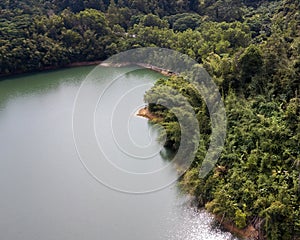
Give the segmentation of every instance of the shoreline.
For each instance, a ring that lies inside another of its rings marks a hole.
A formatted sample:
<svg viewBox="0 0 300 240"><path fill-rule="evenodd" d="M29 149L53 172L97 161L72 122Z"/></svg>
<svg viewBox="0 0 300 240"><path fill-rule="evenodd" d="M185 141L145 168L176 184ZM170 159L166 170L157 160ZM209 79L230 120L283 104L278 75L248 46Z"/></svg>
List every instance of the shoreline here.
<svg viewBox="0 0 300 240"><path fill-rule="evenodd" d="M238 237L246 240L249 239L261 239L258 237L261 237L259 231L251 224L246 226L245 228L241 229L235 226L230 220L226 219L224 219L224 217L214 214L213 215L214 219L219 225L221 227L232 234ZM157 120L162 121L162 119L156 116L152 113L149 110L147 106L142 108L135 114L138 116L143 117L151 121L153 121ZM208 210L204 208L206 211Z"/></svg>
<svg viewBox="0 0 300 240"><path fill-rule="evenodd" d="M0 74L0 78L7 77L12 77L24 74L32 74L37 73L43 71L47 71L65 69L75 67L94 66L99 65L105 67L125 67L134 65L151 70L152 70L161 74L168 77L173 76L178 74L167 69L159 68L159 67L148 64L140 63L128 62L120 63L116 63L108 62L100 60L96 60L94 61L87 61L75 62L64 65L56 66L48 66L42 67L39 69L32 70L26 71L18 71L11 73L2 73Z"/></svg>
<svg viewBox="0 0 300 240"><path fill-rule="evenodd" d="M7 77L12 77L24 74L31 74L38 73L42 71L47 71L65 69L75 67L94 66L103 63L103 61L98 60L96 61L89 61L75 62L64 65L56 66L48 66L42 67L39 69L32 70L26 71L18 71L11 73L2 73L0 74L0 78Z"/></svg>
<svg viewBox="0 0 300 240"><path fill-rule="evenodd" d="M153 114L149 111L147 105L146 107L139 109L137 113L136 112L136 116L142 117L147 119L151 121L159 121L163 120L159 117Z"/></svg>
<svg viewBox="0 0 300 240"><path fill-rule="evenodd" d="M238 237L246 240L257 239L262 239L258 237L260 236L260 235L258 230L251 224L242 229L240 229L233 224L230 220L225 219L221 216L214 214L213 214L215 221L219 223L219 226L223 228L227 231Z"/></svg>
<svg viewBox="0 0 300 240"><path fill-rule="evenodd" d="M136 62L128 62L116 63L103 61L103 62L100 63L101 66L108 67L120 67L135 66L133 65L138 66L147 69L152 70L161 74L165 76L170 77L175 75L179 75L177 73L170 71L172 70L162 68L149 64L142 63Z"/></svg>

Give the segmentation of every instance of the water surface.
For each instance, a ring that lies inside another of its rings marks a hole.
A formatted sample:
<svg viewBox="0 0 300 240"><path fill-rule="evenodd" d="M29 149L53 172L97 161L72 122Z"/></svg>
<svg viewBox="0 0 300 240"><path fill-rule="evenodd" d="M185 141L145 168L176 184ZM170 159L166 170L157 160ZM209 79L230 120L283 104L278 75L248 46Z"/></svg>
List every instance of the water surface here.
<svg viewBox="0 0 300 240"><path fill-rule="evenodd" d="M141 174L164 167L168 162L158 154L153 158L149 158L153 153L159 153L161 145L154 141L158 133L145 119L134 117L135 107L143 105L143 95L145 88L149 88L160 75L148 70L137 70L123 76L104 94L99 104L95 103L93 119L85 118L86 111L76 111L75 127L81 123L86 127L76 129L75 140L79 146L74 144L74 114L74 102L83 79L94 67L75 68L16 77L0 81L0 229L1 239L10 240L92 240L96 239L107 240L155 240L159 239L186 240L219 240L232 239L231 235L211 228L211 216L204 212L197 212L188 205L185 197L179 195L175 183L161 190L145 194L127 194L112 189L120 186L120 181L105 181L111 177L118 177L106 172L107 178L102 185L85 167L78 154L78 147L83 159L88 156L94 157L89 166L96 177L103 173L102 167L105 159L97 155L95 146L101 146L105 151L105 155L118 167L124 171ZM102 73L108 80L117 71L121 74L129 69L106 69ZM90 89L102 89L104 81L93 81ZM158 181L171 179L177 173L170 171ZM80 103L88 111L89 99ZM89 135L92 127L96 144ZM124 182L123 189L135 183ZM138 187L149 183L141 181ZM93 125L89 124L88 120L93 120ZM110 129L114 130L114 137L111 133ZM142 159L143 154L149 157Z"/></svg>

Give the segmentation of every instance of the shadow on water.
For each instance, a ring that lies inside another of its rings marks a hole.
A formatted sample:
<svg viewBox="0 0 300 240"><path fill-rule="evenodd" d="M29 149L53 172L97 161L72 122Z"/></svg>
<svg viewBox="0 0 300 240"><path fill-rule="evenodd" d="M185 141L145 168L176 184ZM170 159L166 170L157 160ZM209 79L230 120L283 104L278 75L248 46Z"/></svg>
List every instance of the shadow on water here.
<svg viewBox="0 0 300 240"><path fill-rule="evenodd" d="M4 109L7 102L18 97L25 97L28 95L42 95L46 93L48 94L52 92L69 83L73 85L79 85L85 77L94 67L88 66L89 67L72 68L72 72L68 69L54 70L44 71L40 73L25 74L13 76L3 77L0 78L0 109Z"/></svg>

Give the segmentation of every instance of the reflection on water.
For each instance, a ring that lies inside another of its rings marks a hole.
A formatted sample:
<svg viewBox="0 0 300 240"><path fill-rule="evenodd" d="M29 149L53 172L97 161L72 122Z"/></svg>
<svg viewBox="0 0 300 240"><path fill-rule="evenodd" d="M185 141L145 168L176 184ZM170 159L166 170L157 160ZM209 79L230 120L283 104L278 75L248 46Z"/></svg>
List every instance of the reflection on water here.
<svg viewBox="0 0 300 240"><path fill-rule="evenodd" d="M190 202L187 198L183 198L181 201L179 200L178 204L174 206L174 210L171 217L168 219L170 226L167 234L165 239L172 240L239 240L235 237L230 233L221 231L218 225L216 225L212 215L207 212L203 210L198 211L197 209L190 206Z"/></svg>
<svg viewBox="0 0 300 240"><path fill-rule="evenodd" d="M64 89L66 85L71 84L69 85L79 84L85 76L87 74L95 67L91 66L88 66L86 67L75 68L69 69L64 69L53 71L47 71L40 73L27 74L7 77L8 78L2 77L0 79L0 110L5 108L6 104L8 101L24 97L25 101L26 97L39 95L48 94L52 91L59 91Z"/></svg>

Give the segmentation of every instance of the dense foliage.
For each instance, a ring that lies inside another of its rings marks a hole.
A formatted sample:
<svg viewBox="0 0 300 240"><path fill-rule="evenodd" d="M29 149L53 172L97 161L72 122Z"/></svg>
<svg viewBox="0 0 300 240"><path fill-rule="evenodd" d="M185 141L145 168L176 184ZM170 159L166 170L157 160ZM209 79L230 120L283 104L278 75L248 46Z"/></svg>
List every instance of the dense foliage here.
<svg viewBox="0 0 300 240"><path fill-rule="evenodd" d="M122 0L115 1L103 0L65 0L61 1L27 0L22 1L12 0L5 0L0 2L0 74L32 71L49 67L66 65L70 63L84 61L102 60L118 52L143 46L154 46L170 48L185 53L200 62L206 61L211 53L222 56L222 60L237 51L243 49L251 43L263 42L270 36L273 26L271 20L274 13L281 14L276 25L278 34L273 40L277 42L277 37L282 40L281 48L285 48L285 42L293 39L298 30L296 4L292 1L285 4L271 1L248 1L208 0L171 1ZM297 52L297 42L293 42L293 49ZM285 23L280 23L280 18L287 18ZM274 45L270 46L270 54L277 54L271 50ZM279 32L284 31L285 36ZM288 26L289 30L285 30Z"/></svg>
<svg viewBox="0 0 300 240"><path fill-rule="evenodd" d="M297 239L300 235L300 187L299 183L300 157L300 99L299 95L300 77L300 27L299 0L268 1L264 0L190 0L186 1L152 0L48 0L5 0L0 2L0 74L10 74L64 66L73 62L102 60L114 54L128 49L151 46L157 46L176 50L193 58L209 72L220 89L226 108L228 120L228 129L225 147L215 169L203 179L199 179L199 170L208 145L211 132L208 110L202 98L188 81L175 75L167 80L159 80L152 90L161 89L164 85L173 88L187 98L194 110L199 122L201 138L195 161L179 182L183 190L195 196L200 206L205 206L208 210L229 220L240 229L251 224L258 230L262 239ZM149 109L164 120L159 122L166 128L167 140L166 146L176 150L180 141L180 129L175 116L162 106L150 104ZM149 103L152 96L150 90L144 97Z"/></svg>
<svg viewBox="0 0 300 240"><path fill-rule="evenodd" d="M166 81L160 80L145 96L146 101L153 102L153 93L160 92L163 99L165 97L161 86L174 87L182 95L187 97L196 114L200 126L201 142L195 159L190 169L185 173L180 182L181 189L196 197L199 206L204 206L213 213L223 216L238 227L243 228L251 224L260 231L261 239L291 239L299 237L300 223L300 209L299 202L300 184L299 180L300 160L299 156L300 124L300 97L295 97L286 102L274 97L271 101L265 95L253 95L246 97L240 97L232 87L224 99L227 113L228 127L226 143L217 165L213 171L203 179L199 179L199 173L209 142L211 132L209 114L200 94L196 91L191 83L174 75ZM150 104L149 109L159 117L154 122L160 124L167 130L167 146L176 150L180 143L180 128L174 115L162 106ZM183 113L186 108L182 108Z"/></svg>
<svg viewBox="0 0 300 240"><path fill-rule="evenodd" d="M187 52L181 48L176 48L195 58L210 72L221 91L226 108L228 123L228 127L226 143L217 165L211 173L203 179L199 179L199 172L208 146L211 132L209 114L205 104L199 92L195 91L193 85L188 81L175 75L166 81L160 80L145 96L145 102L152 102L155 91L162 92L162 85L174 88L187 98L193 107L199 122L201 140L195 160L189 170L185 173L180 182L181 189L196 197L199 206L204 206L210 211L232 222L236 227L241 228L251 225L256 228L260 239L298 239L300 235L300 120L300 106L299 89L300 85L299 58L299 17L296 12L299 7L290 2L278 5L266 23L253 10L248 16L243 23L239 22L228 23L202 22L199 28L195 31L189 30L174 34L178 36L190 32L176 44L184 43L185 48L190 46ZM149 110L161 118L153 121L166 127L167 137L166 146L176 149L180 142L180 128L176 127L177 120L169 110L159 105L149 104Z"/></svg>

